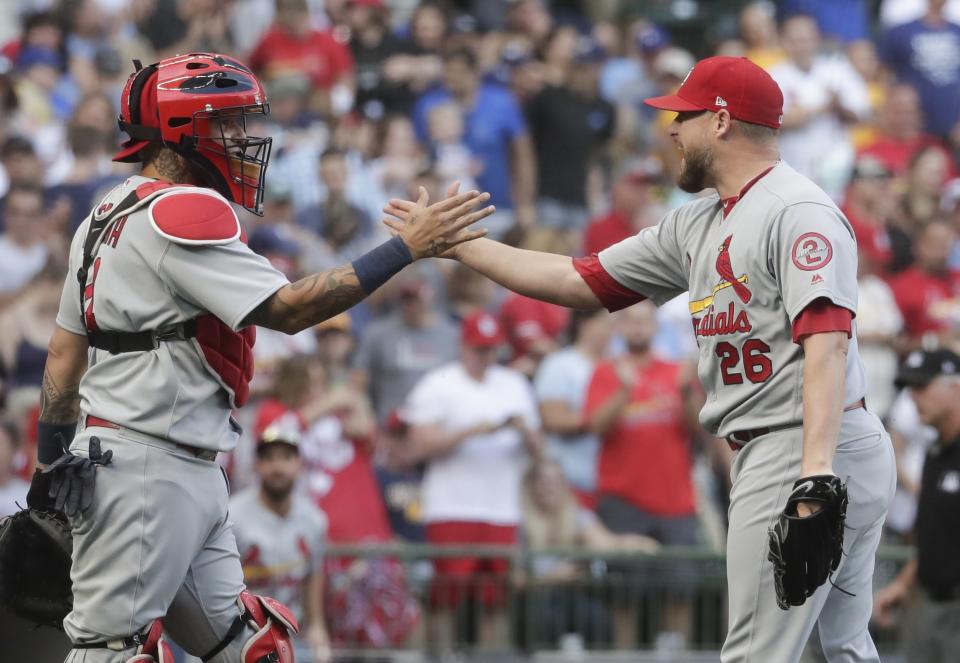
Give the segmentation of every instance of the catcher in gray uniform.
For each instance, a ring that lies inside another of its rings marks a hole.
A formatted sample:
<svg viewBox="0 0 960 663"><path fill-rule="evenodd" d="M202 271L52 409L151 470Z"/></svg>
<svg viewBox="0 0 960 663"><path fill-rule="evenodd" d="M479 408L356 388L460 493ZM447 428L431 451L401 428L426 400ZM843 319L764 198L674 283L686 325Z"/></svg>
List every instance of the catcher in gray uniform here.
<svg viewBox="0 0 960 663"><path fill-rule="evenodd" d="M214 456L233 447L239 430L230 413L247 399L256 324L293 334L352 307L409 263L484 234L467 227L493 210L471 211L487 198L476 191L451 197L424 210L430 216L350 264L291 283L264 259L249 250L231 201L259 214L271 139L246 136L246 119L268 113L266 94L248 67L229 57L205 52L172 57L134 71L123 90L119 125L131 137L114 159L142 163L142 171L111 190L78 229L70 248L70 266L45 367L38 438L38 467L27 502L33 511L64 513L72 530L72 608L61 624L74 645L67 661L167 663L173 659L160 634L165 629L187 651L207 661L241 663L294 660L289 637L298 627L290 610L277 601L246 592L234 536L227 518L228 488Z"/></svg>
<svg viewBox="0 0 960 663"><path fill-rule="evenodd" d="M782 120L783 93L769 75L746 58L716 57L697 62L675 95L646 100L650 106L678 112L669 132L682 156L678 185L687 192L717 189L673 210L659 224L582 260L517 249L485 239L458 246L448 254L520 294L571 307L620 309L647 297L659 305L688 290L690 312L699 345L699 377L707 393L700 422L738 452L733 464L727 557L729 626L721 657L724 662L784 663L797 662L814 626L830 663L880 661L867 629L871 611L874 556L896 480L892 445L879 419L864 408L865 374L858 354L854 320L857 298L857 253L851 225L823 191L779 159L777 136ZM386 209L388 226L400 233L419 208L408 201L392 200Z"/></svg>

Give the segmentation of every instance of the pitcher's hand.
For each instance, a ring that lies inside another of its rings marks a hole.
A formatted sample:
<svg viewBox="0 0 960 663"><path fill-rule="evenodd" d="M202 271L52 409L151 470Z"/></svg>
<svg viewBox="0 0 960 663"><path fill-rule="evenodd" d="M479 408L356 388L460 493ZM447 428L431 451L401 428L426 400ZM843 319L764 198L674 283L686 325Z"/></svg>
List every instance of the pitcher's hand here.
<svg viewBox="0 0 960 663"><path fill-rule="evenodd" d="M392 198L383 210L387 216L382 220L391 230L393 234L401 237L415 259L427 257L455 257L455 248L465 242L485 236L486 229L470 230L471 225L493 213L496 207L490 205L479 210L475 209L489 199L489 194L476 191L458 193L459 183L455 182L448 190L447 197L443 200L428 206L429 196L424 188L420 186L420 198L415 202Z"/></svg>

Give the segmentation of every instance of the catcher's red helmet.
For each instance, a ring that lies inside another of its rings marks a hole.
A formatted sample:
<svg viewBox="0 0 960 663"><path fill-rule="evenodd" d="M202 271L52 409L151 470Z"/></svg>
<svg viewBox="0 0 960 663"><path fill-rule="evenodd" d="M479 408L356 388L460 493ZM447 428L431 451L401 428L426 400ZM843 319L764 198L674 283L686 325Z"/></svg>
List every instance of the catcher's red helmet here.
<svg viewBox="0 0 960 663"><path fill-rule="evenodd" d="M250 69L233 58L213 53L192 53L168 58L144 68L135 60L136 70L129 78L123 90L118 125L131 137L114 157L115 161L136 162L138 152L151 142L161 142L187 159L207 178L207 184L229 199L256 213L261 215L264 183L272 139L247 137L246 120L249 115L266 115L269 111L265 91Z"/></svg>

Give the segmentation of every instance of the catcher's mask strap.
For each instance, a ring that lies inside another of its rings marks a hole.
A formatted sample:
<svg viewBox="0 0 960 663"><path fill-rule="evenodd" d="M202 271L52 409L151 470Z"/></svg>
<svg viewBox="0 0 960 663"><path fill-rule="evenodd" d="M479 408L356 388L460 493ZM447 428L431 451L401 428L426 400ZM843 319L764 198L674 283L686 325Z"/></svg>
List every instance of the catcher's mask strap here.
<svg viewBox="0 0 960 663"><path fill-rule="evenodd" d="M243 630L250 617L245 613L237 616L234 620L223 639L211 650L200 658L205 663L215 657L233 641Z"/></svg>

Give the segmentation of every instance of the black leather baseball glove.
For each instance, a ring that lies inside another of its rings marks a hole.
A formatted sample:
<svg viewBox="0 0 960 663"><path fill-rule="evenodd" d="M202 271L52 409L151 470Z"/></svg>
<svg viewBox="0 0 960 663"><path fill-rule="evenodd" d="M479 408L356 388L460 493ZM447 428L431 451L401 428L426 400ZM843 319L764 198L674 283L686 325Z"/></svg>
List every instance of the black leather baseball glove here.
<svg viewBox="0 0 960 663"><path fill-rule="evenodd" d="M841 560L845 518L848 500L846 486L838 477L831 475L817 475L802 478L796 482L783 512L769 531L769 559L774 566L776 597L779 607L784 610L801 605L825 582L830 574L837 569ZM801 517L797 515L797 503L802 501L821 504L821 509L812 515Z"/></svg>
<svg viewBox="0 0 960 663"><path fill-rule="evenodd" d="M62 514L54 511L34 509L24 509L0 521L0 602L13 613L28 621L62 629L62 621L72 608L72 596L70 574L72 546L72 538L70 526Z"/></svg>

